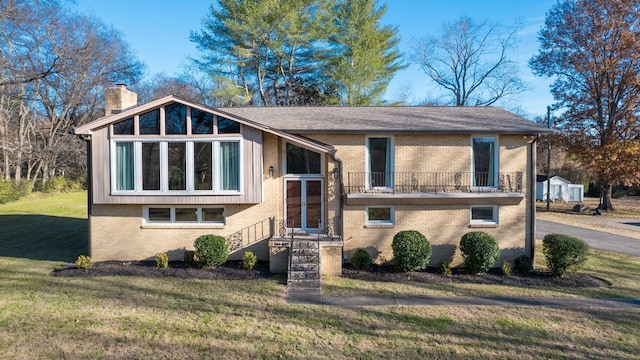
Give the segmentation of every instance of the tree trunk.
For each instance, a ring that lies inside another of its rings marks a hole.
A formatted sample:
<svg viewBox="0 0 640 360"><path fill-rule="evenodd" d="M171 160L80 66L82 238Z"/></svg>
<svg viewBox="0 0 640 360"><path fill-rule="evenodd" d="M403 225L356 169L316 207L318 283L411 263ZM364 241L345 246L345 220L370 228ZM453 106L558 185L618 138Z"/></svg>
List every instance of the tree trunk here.
<svg viewBox="0 0 640 360"><path fill-rule="evenodd" d="M599 208L602 210L614 211L615 210L612 204L612 185L608 184L603 184L602 188L601 186L600 203Z"/></svg>

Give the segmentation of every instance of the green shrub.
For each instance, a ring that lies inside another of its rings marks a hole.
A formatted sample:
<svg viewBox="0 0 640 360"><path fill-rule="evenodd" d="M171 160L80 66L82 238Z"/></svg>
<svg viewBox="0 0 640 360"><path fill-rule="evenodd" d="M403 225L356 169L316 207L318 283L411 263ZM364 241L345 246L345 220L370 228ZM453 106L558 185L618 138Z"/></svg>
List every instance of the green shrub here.
<svg viewBox="0 0 640 360"><path fill-rule="evenodd" d="M585 263L588 258L589 252L589 246L582 240L571 236L559 234L547 234L543 240L543 252L547 261L547 267L553 276L560 277L568 270L577 270Z"/></svg>
<svg viewBox="0 0 640 360"><path fill-rule="evenodd" d="M358 248L353 255L351 259L351 264L354 269L358 269L369 270L372 265L372 260L368 252L362 249Z"/></svg>
<svg viewBox="0 0 640 360"><path fill-rule="evenodd" d="M254 268L254 267L258 260L256 254L251 251L246 251L243 255L242 263L242 267L249 270Z"/></svg>
<svg viewBox="0 0 640 360"><path fill-rule="evenodd" d="M168 255L165 253L160 253L155 256L156 263L156 267L159 268L168 268L169 261L168 259Z"/></svg>
<svg viewBox="0 0 640 360"><path fill-rule="evenodd" d="M530 257L526 255L522 255L522 256L517 257L514 261L513 271L519 273L526 273L530 272L533 268L533 265Z"/></svg>
<svg viewBox="0 0 640 360"><path fill-rule="evenodd" d="M512 268L510 264L511 263L504 261L501 268L503 274L505 277L509 277L510 276L512 272Z"/></svg>
<svg viewBox="0 0 640 360"><path fill-rule="evenodd" d="M424 235L417 231L412 230L398 232L394 237L392 243L392 247L394 258L394 262L397 269L403 272L414 271L424 269L429 262L432 252L431 245Z"/></svg>
<svg viewBox="0 0 640 360"><path fill-rule="evenodd" d="M57 176L55 177L49 178L44 185L42 191L46 193L61 192L66 190L66 178L62 176Z"/></svg>
<svg viewBox="0 0 640 360"><path fill-rule="evenodd" d="M86 270L92 267L92 261L90 257L84 255L80 255L75 262L76 266L80 269Z"/></svg>
<svg viewBox="0 0 640 360"><path fill-rule="evenodd" d="M198 259L195 253L195 251L189 250L184 251L183 260L189 267L198 267Z"/></svg>
<svg viewBox="0 0 640 360"><path fill-rule="evenodd" d="M470 273L475 274L488 271L490 267L494 265L500 255L499 245L491 235L481 231L477 231L473 232L470 232L462 236L460 243L460 250L462 251L465 267Z"/></svg>
<svg viewBox="0 0 640 360"><path fill-rule="evenodd" d="M215 266L219 266L226 262L229 254L228 245L224 237L217 235L204 235L197 238L194 243L195 253L198 259L198 264L200 267Z"/></svg>
<svg viewBox="0 0 640 360"><path fill-rule="evenodd" d="M452 274L452 270L451 270L449 262L445 260L439 260L437 264L438 271L443 275L447 275L447 276Z"/></svg>
<svg viewBox="0 0 640 360"><path fill-rule="evenodd" d="M12 180L6 180L0 179L0 204L16 201L22 197L27 196L27 189L28 181L16 182Z"/></svg>

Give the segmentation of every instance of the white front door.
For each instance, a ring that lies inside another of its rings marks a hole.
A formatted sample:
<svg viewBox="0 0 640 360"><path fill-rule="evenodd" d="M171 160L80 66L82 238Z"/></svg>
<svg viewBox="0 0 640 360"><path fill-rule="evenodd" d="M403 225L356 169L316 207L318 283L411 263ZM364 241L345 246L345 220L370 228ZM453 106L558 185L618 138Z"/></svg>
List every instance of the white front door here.
<svg viewBox="0 0 640 360"><path fill-rule="evenodd" d="M302 177L300 178L285 178L285 215L288 228L316 231L322 227L323 213L323 178L312 178Z"/></svg>

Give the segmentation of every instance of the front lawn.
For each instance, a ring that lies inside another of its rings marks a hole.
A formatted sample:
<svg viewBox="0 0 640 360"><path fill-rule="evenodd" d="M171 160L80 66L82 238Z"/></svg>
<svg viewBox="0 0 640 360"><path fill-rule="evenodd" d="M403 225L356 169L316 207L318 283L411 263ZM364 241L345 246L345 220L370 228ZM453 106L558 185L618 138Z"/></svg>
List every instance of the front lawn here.
<svg viewBox="0 0 640 360"><path fill-rule="evenodd" d="M568 309L521 307L500 308L479 306L375 307L346 308L288 304L284 301L286 288L281 277L252 280L209 280L128 276L112 276L68 278L51 276L51 271L78 255L78 249L66 249L68 239L80 239L83 223L82 195L64 194L50 198L27 200L0 206L0 218L4 239L0 259L0 355L12 359L115 359L199 359L206 358L235 359L259 358L272 359L490 359L590 358L635 359L640 345L640 309ZM612 281L613 287L576 293L555 289L518 290L456 284L441 288L420 284L372 284L365 282L342 283L337 277L323 285L328 292L349 292L393 294L411 291L435 295L540 294L551 296L639 296L640 259L597 252L588 263L586 272ZM33 207L48 202L53 208L68 200L68 204L55 209ZM56 231L61 231L68 236L55 237ZM11 236L4 232L8 224Z"/></svg>

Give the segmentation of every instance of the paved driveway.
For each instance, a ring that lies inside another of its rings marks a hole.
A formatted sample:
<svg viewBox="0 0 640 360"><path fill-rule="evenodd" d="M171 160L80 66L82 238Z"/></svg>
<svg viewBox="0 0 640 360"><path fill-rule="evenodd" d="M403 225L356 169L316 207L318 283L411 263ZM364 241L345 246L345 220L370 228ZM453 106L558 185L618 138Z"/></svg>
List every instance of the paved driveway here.
<svg viewBox="0 0 640 360"><path fill-rule="evenodd" d="M555 233L570 235L582 239L591 247L595 249L636 256L640 256L640 240L638 239L583 228L554 222L545 220L536 220L536 239L542 239L546 234ZM637 228L640 232L640 227Z"/></svg>

